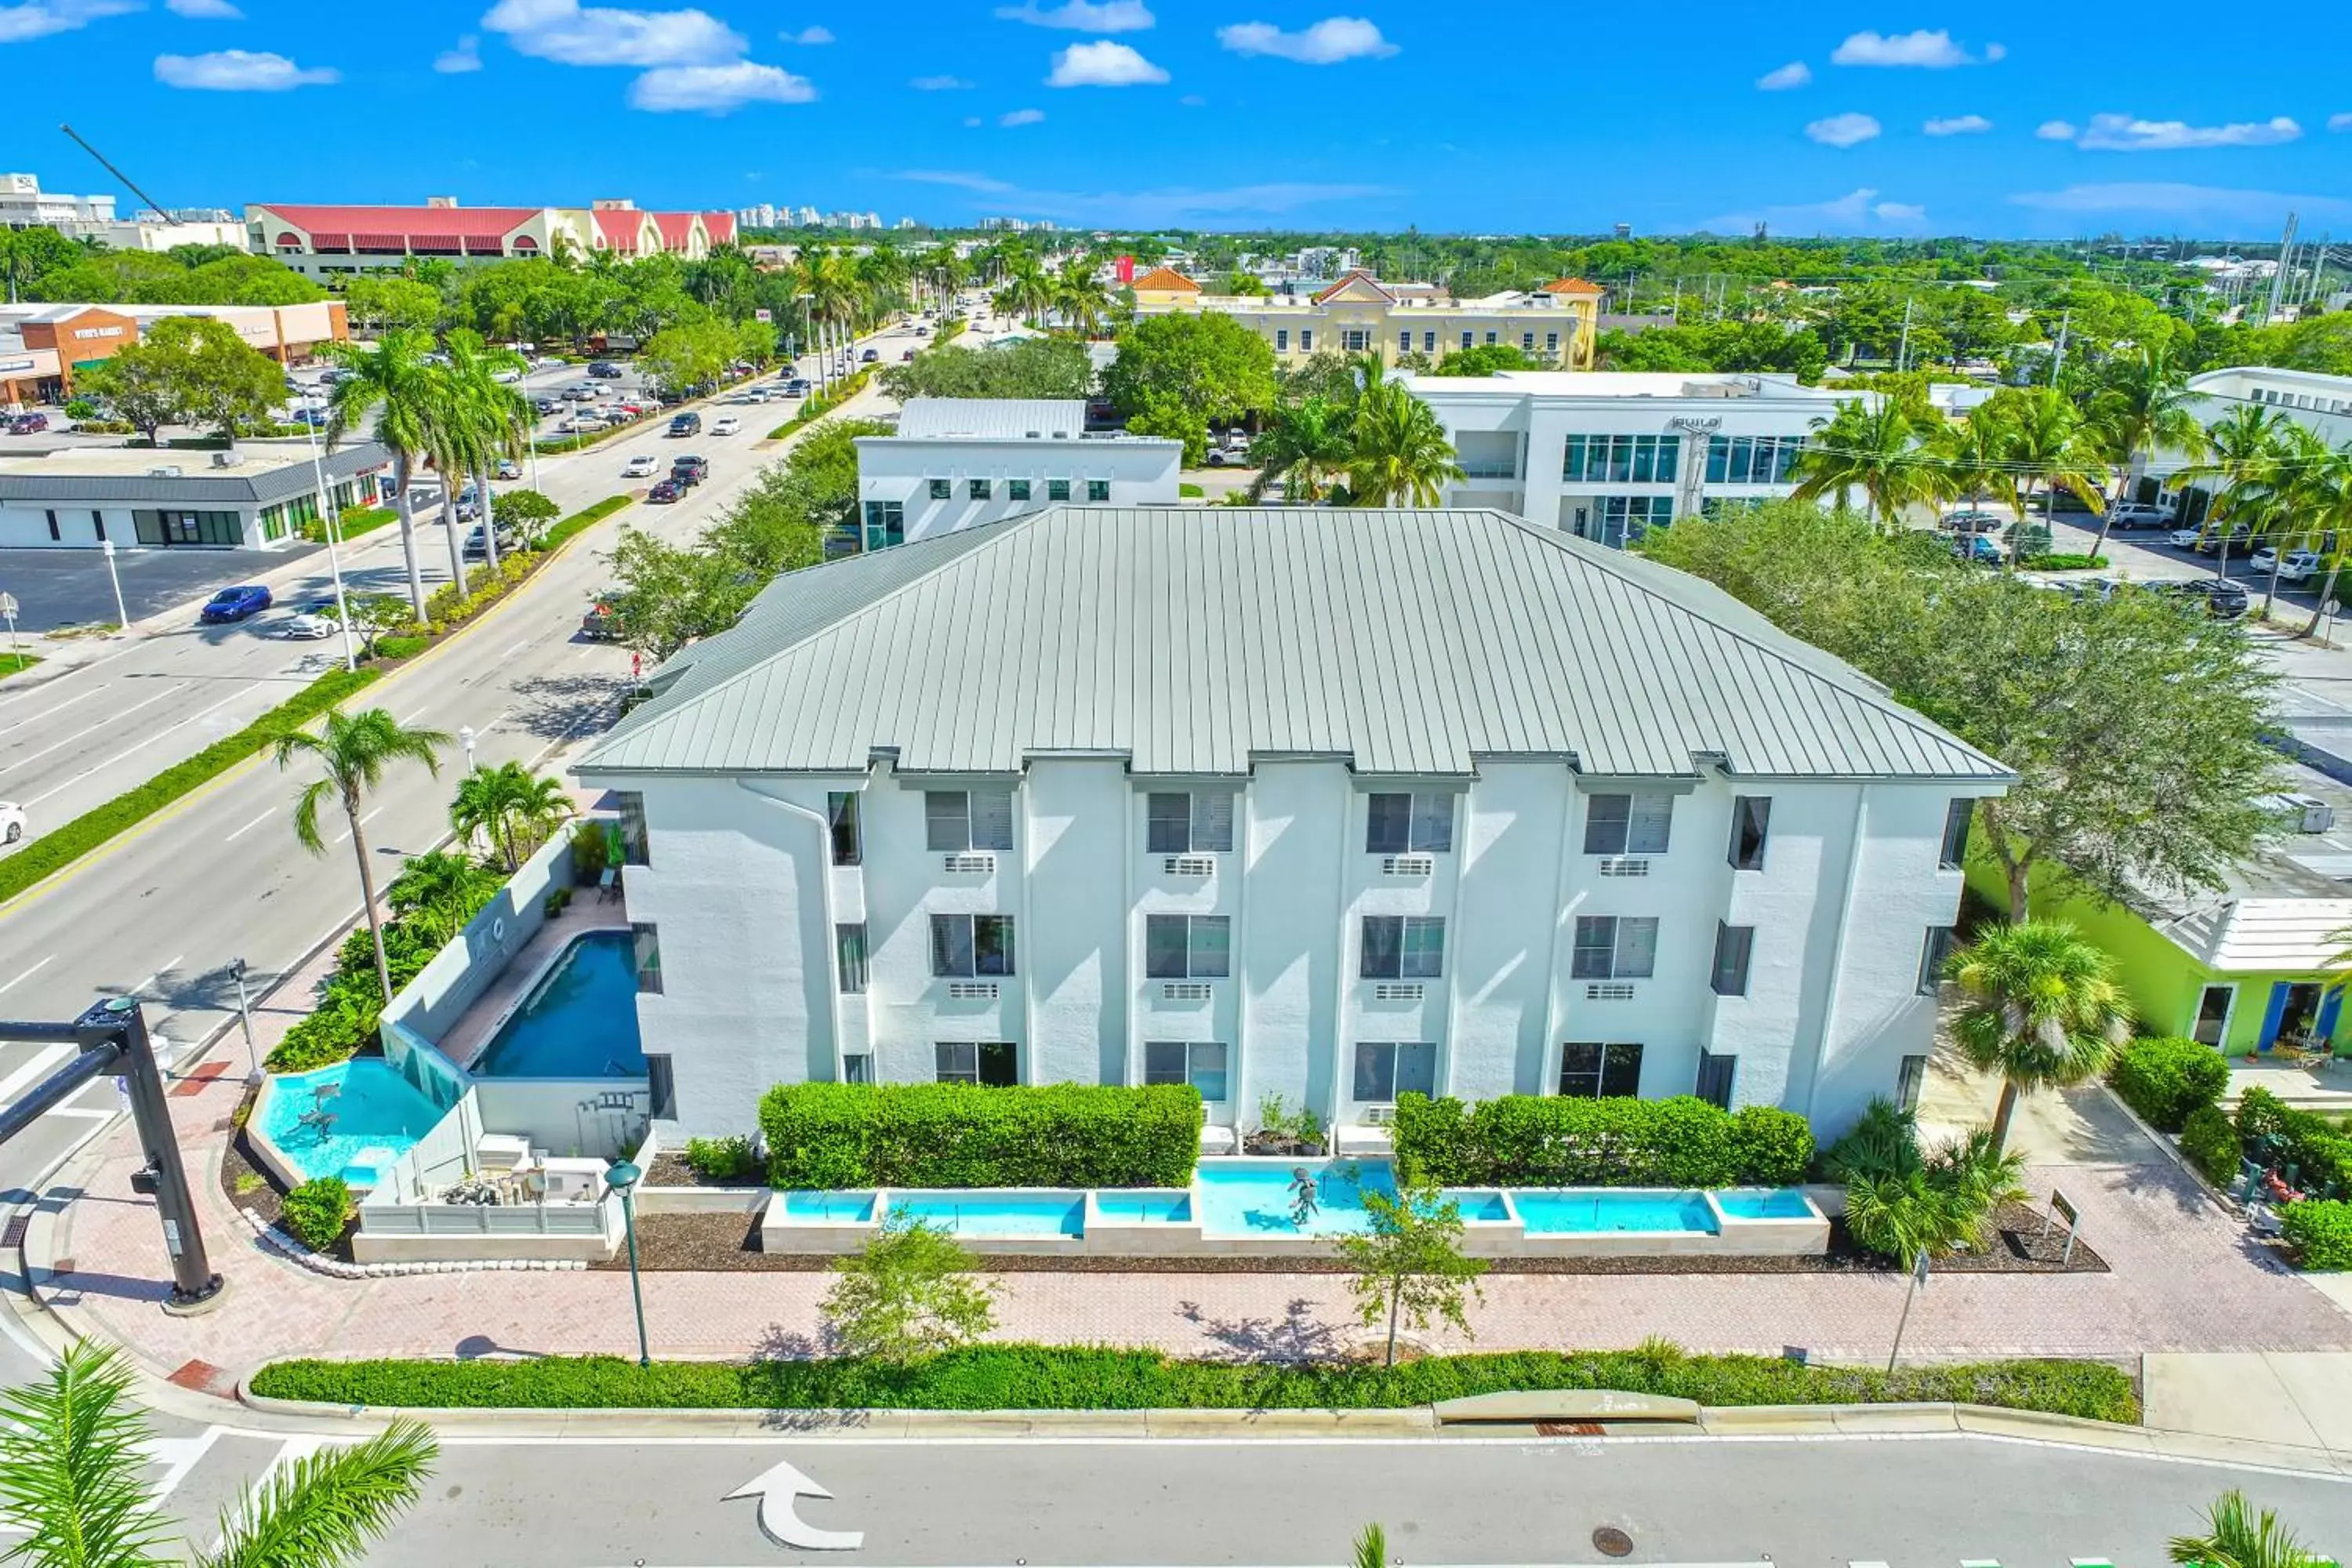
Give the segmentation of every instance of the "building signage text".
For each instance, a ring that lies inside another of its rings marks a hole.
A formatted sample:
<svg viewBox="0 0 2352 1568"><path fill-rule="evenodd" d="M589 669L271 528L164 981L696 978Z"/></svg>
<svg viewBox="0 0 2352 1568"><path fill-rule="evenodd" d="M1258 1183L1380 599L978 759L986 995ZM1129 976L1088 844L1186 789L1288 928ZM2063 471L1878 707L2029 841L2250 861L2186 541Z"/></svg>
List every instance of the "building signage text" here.
<svg viewBox="0 0 2352 1568"><path fill-rule="evenodd" d="M74 335L77 340L88 340L120 336L122 330L119 327L100 327L75 330Z"/></svg>
<svg viewBox="0 0 2352 1568"><path fill-rule="evenodd" d="M1719 430L1723 421L1720 416L1675 416L1669 420L1670 426L1696 433L1706 433Z"/></svg>

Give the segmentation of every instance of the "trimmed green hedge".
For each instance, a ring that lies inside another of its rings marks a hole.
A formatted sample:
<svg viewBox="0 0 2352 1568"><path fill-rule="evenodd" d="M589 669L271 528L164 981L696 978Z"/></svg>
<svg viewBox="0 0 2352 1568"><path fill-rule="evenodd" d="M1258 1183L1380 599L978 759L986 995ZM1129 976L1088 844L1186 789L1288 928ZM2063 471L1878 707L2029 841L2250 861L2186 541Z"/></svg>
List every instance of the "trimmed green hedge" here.
<svg viewBox="0 0 2352 1568"><path fill-rule="evenodd" d="M2299 1267L2306 1270L2335 1271L2352 1269L2352 1202L2314 1200L2288 1205L2280 1213L2282 1237L2293 1251Z"/></svg>
<svg viewBox="0 0 2352 1568"><path fill-rule="evenodd" d="M1188 1085L1135 1088L1059 1085L994 1088L953 1084L865 1085L812 1083L773 1087L761 1101L760 1122L772 1185L786 1188L1118 1187L1188 1185L1197 1159L1202 1114L1199 1093Z"/></svg>
<svg viewBox="0 0 2352 1568"><path fill-rule="evenodd" d="M2190 1111L2179 1136L2181 1152L2204 1176L2218 1184L2226 1185L2238 1178L2242 1156L2242 1140L2230 1117L2216 1106L2207 1105Z"/></svg>
<svg viewBox="0 0 2352 1568"><path fill-rule="evenodd" d="M215 742L136 786L30 841L0 863L0 900L5 900L98 847L201 785L271 745L278 735L306 724L373 682L383 672L369 666L354 671L332 669L240 730Z"/></svg>
<svg viewBox="0 0 2352 1568"><path fill-rule="evenodd" d="M2352 1140L2322 1116L2286 1106L2266 1089L2251 1087L2241 1097L2235 1121L2242 1145L2251 1159L2281 1168L2292 1184L2317 1198L2352 1197ZM0 862L1 875L9 862Z"/></svg>
<svg viewBox="0 0 2352 1568"><path fill-rule="evenodd" d="M835 383L826 394L808 398L790 419L769 432L768 439L779 439L834 411L856 395L872 377L877 367L867 366Z"/></svg>
<svg viewBox="0 0 2352 1568"><path fill-rule="evenodd" d="M1444 1186L1622 1186L1719 1187L1742 1184L1780 1185L1801 1180L1813 1155L1813 1139L1804 1118L1775 1107L1751 1106L1731 1114L1690 1095L1657 1100L1510 1095L1473 1103L1407 1093L1398 1099L1391 1137L1396 1156Z"/></svg>
<svg viewBox="0 0 2352 1568"><path fill-rule="evenodd" d="M314 1252L323 1252L333 1247L341 1237L353 1208L349 1186L338 1176L314 1178L289 1191L281 1203L280 1220L289 1233Z"/></svg>
<svg viewBox="0 0 2352 1568"><path fill-rule="evenodd" d="M258 1395L383 1407L896 1409L1200 1409L1402 1408L1452 1397L1514 1390L1602 1389L1684 1396L1714 1406L1954 1401L2128 1423L2139 1419L2138 1401L2126 1373L2105 1363L2027 1360L1898 1369L1809 1366L1769 1356L1687 1354L1668 1345L1611 1352L1531 1352L1433 1357L1387 1369L1363 1363L1185 1362L1155 1352L1008 1344L966 1348L901 1367L856 1361L664 1362L645 1369L619 1357L274 1363L255 1373L250 1387Z"/></svg>
<svg viewBox="0 0 2352 1568"><path fill-rule="evenodd" d="M2217 1049L2194 1040L2174 1037L2133 1039L2116 1058L2108 1071L2109 1082L2120 1098L2151 1125L2164 1131L2179 1131L2194 1110L2216 1105L2228 1082L2229 1066Z"/></svg>
<svg viewBox="0 0 2352 1568"><path fill-rule="evenodd" d="M387 506L356 506L343 510L337 518L337 537L343 542L397 521L397 508ZM309 542L326 543L325 522L320 519L314 519L302 525L301 536Z"/></svg>

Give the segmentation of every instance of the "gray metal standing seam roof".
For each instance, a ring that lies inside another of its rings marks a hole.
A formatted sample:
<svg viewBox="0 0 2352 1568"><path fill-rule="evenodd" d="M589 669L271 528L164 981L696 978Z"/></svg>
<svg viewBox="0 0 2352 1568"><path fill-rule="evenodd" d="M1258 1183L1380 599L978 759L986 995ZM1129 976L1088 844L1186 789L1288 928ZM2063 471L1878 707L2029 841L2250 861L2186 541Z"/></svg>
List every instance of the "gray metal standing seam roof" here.
<svg viewBox="0 0 2352 1568"><path fill-rule="evenodd" d="M990 439L1055 438L1076 440L1085 428L1086 402L1082 399L985 399L917 397L907 401L900 414L896 433L902 437L962 437Z"/></svg>
<svg viewBox="0 0 2352 1568"><path fill-rule="evenodd" d="M667 772L861 773L883 752L905 773L1015 773L1038 753L1121 754L1140 775L1242 775L1259 758L1326 755L1371 775L1467 776L1482 756L1554 756L1598 776L1690 776L1706 757L1741 775L1923 778L2006 784L2010 770L1909 710L1847 665L1784 634L1711 584L1493 510L1060 507L787 575L772 584L736 627L672 659L654 677L658 694L623 721L577 766L584 776Z"/></svg>

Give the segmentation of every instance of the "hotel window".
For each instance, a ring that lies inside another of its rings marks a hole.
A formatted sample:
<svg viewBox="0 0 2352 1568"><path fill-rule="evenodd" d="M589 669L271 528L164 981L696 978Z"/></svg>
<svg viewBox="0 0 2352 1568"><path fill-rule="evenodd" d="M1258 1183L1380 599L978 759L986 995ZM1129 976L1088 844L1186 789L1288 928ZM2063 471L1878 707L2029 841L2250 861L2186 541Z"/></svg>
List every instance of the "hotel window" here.
<svg viewBox="0 0 2352 1568"><path fill-rule="evenodd" d="M942 978L1006 977L1015 973L1014 931L1013 917L1003 915L931 915L933 974Z"/></svg>
<svg viewBox="0 0 2352 1568"><path fill-rule="evenodd" d="M1147 915L1145 935L1145 959L1147 978L1174 980L1228 978L1230 972L1230 916Z"/></svg>
<svg viewBox="0 0 2352 1568"><path fill-rule="evenodd" d="M1659 920L1654 917L1577 917L1572 954L1572 977L1579 980L1647 979L1653 976Z"/></svg>
<svg viewBox="0 0 2352 1568"><path fill-rule="evenodd" d="M1949 802L1939 852L1939 869L1958 871L1964 865L1975 803L1972 797L1960 797Z"/></svg>
<svg viewBox="0 0 2352 1568"><path fill-rule="evenodd" d="M1275 346L1277 353L1288 353L1289 331L1286 329L1277 329L1275 334Z"/></svg>
<svg viewBox="0 0 2352 1568"><path fill-rule="evenodd" d="M971 791L929 791L925 794L927 847L929 850L954 853L976 850L1010 851L1013 847L1011 790L975 790Z"/></svg>
<svg viewBox="0 0 2352 1568"><path fill-rule="evenodd" d="M866 992L868 984L866 931L864 922L840 923L835 925L837 981L838 990L842 994L858 994Z"/></svg>
<svg viewBox="0 0 2352 1568"><path fill-rule="evenodd" d="M1110 499L1110 481L1107 479L1087 479L1087 498L1089 502L1108 502Z"/></svg>
<svg viewBox="0 0 2352 1568"><path fill-rule="evenodd" d="M1474 333L1469 331L1463 331L1460 335L1460 347L1464 350L1468 350L1474 346Z"/></svg>
<svg viewBox="0 0 2352 1568"><path fill-rule="evenodd" d="M1569 436L1566 444L1562 478L1570 482L1674 484L1678 475L1680 437L1676 436Z"/></svg>
<svg viewBox="0 0 2352 1568"><path fill-rule="evenodd" d="M952 479L934 478L928 480L928 493L931 500L949 500L952 498Z"/></svg>
<svg viewBox="0 0 2352 1568"><path fill-rule="evenodd" d="M986 500L992 498L992 481L986 479L972 479L968 480L968 499L975 500Z"/></svg>
<svg viewBox="0 0 2352 1568"><path fill-rule="evenodd" d="M656 928L650 923L634 923L631 928L634 950L633 953L636 989L640 994L661 994L663 990L661 963Z"/></svg>
<svg viewBox="0 0 2352 1568"><path fill-rule="evenodd" d="M983 1087L1014 1087L1019 1081L1017 1047L1011 1042L992 1041L989 1042L939 1042L935 1044L935 1070L937 1082L970 1084Z"/></svg>
<svg viewBox="0 0 2352 1568"><path fill-rule="evenodd" d="M1531 330L1523 331L1521 346L1523 352L1532 353L1535 346L1535 332Z"/></svg>
<svg viewBox="0 0 2352 1568"><path fill-rule="evenodd" d="M868 1052L846 1053L843 1059L844 1081L852 1084L872 1084L875 1080L872 1054Z"/></svg>
<svg viewBox="0 0 2352 1568"><path fill-rule="evenodd" d="M1442 977L1445 921L1441 917L1367 916L1362 918L1359 976L1371 980L1433 979Z"/></svg>
<svg viewBox="0 0 2352 1568"><path fill-rule="evenodd" d="M1730 843L1727 855L1728 862L1735 869L1759 871L1762 869L1768 835L1770 797L1735 796Z"/></svg>
<svg viewBox="0 0 2352 1568"><path fill-rule="evenodd" d="M1427 330L1423 335L1423 351L1433 355L1437 347L1437 332L1433 330Z"/></svg>
<svg viewBox="0 0 2352 1568"><path fill-rule="evenodd" d="M1199 790L1191 792L1150 792L1147 801L1147 852L1155 855L1181 855L1232 851L1234 795L1232 790Z"/></svg>
<svg viewBox="0 0 2352 1568"><path fill-rule="evenodd" d="M865 523L865 548L871 552L904 543L904 510L902 502L869 500L864 503Z"/></svg>
<svg viewBox="0 0 2352 1568"><path fill-rule="evenodd" d="M1545 350L1547 353L1557 353L1559 344L1559 335L1557 331L1546 332Z"/></svg>
<svg viewBox="0 0 2352 1568"><path fill-rule="evenodd" d="M1027 479L1010 479L1007 482L1008 500L1018 502L1026 502L1032 499L1032 480Z"/></svg>
<svg viewBox="0 0 2352 1568"><path fill-rule="evenodd" d="M1198 1090L1203 1102L1223 1102L1228 1099L1228 1047L1223 1043L1147 1041L1145 1047L1144 1084L1148 1086L1170 1086L1189 1084Z"/></svg>
<svg viewBox="0 0 2352 1568"><path fill-rule="evenodd" d="M1047 479L1048 501L1067 501L1070 498L1070 481L1066 479Z"/></svg>
<svg viewBox="0 0 2352 1568"><path fill-rule="evenodd" d="M1612 856L1665 854L1670 839L1674 796L1662 791L1627 794L1598 794L1588 796L1584 854Z"/></svg>
<svg viewBox="0 0 2352 1568"><path fill-rule="evenodd" d="M1726 996L1745 996L1748 991L1754 935L1754 927L1737 927L1719 922L1713 967L1712 988L1717 994Z"/></svg>
<svg viewBox="0 0 2352 1568"><path fill-rule="evenodd" d="M1412 351L1412 333L1409 328L1399 331L1398 346L1400 354L1408 353Z"/></svg>
<svg viewBox="0 0 2352 1568"><path fill-rule="evenodd" d="M1374 793L1368 800L1366 852L1381 855L1451 852L1454 796L1445 792Z"/></svg>
<svg viewBox="0 0 2352 1568"><path fill-rule="evenodd" d="M1955 931L1952 927L1929 927L1926 931L1916 984L1917 994L1933 995L1937 994L1946 963L1954 946Z"/></svg>
<svg viewBox="0 0 2352 1568"><path fill-rule="evenodd" d="M1352 1098L1359 1103L1393 1103L1401 1094L1412 1093L1434 1097L1436 1045L1432 1042L1359 1042L1356 1047Z"/></svg>
<svg viewBox="0 0 2352 1568"><path fill-rule="evenodd" d="M1738 1059L1736 1055L1714 1053L1702 1047L1694 1093L1699 1099L1726 1111L1730 1109Z"/></svg>
<svg viewBox="0 0 2352 1568"><path fill-rule="evenodd" d="M1366 353L1370 347L1370 331L1364 329L1343 329L1341 334L1342 341L1341 345L1343 351L1349 353Z"/></svg>
<svg viewBox="0 0 2352 1568"><path fill-rule="evenodd" d="M1300 342L1300 349L1302 353L1312 353L1314 334L1312 329L1302 328L1299 334Z"/></svg>
<svg viewBox="0 0 2352 1568"><path fill-rule="evenodd" d="M828 824L832 863L838 866L853 866L862 863L862 839L859 816L859 795L856 792L829 792L828 796Z"/></svg>
<svg viewBox="0 0 2352 1568"><path fill-rule="evenodd" d="M1565 1097L1591 1098L1630 1097L1638 1096L1643 1045L1636 1043L1567 1042L1563 1045L1559 1092Z"/></svg>

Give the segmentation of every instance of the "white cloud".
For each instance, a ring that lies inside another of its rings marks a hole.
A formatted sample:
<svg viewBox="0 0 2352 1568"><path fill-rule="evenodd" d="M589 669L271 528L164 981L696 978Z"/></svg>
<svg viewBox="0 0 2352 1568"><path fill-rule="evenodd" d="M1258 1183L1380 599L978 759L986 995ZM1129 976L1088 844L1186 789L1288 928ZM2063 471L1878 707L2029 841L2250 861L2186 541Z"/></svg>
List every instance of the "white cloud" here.
<svg viewBox="0 0 2352 1568"><path fill-rule="evenodd" d="M166 9L184 18L215 20L243 20L243 12L227 0L165 0Z"/></svg>
<svg viewBox="0 0 2352 1568"><path fill-rule="evenodd" d="M652 112L701 112L721 116L751 102L803 103L814 100L818 93L807 79L775 67L742 59L718 65L667 66L647 70L631 84L627 100L632 107Z"/></svg>
<svg viewBox="0 0 2352 1568"><path fill-rule="evenodd" d="M1103 40L1070 46L1055 56L1053 68L1045 83L1055 88L1087 86L1110 87L1163 83L1170 79L1168 73L1126 44Z"/></svg>
<svg viewBox="0 0 2352 1568"><path fill-rule="evenodd" d="M1954 117L1928 119L1921 128L1927 135L1937 137L1980 133L1991 131L1993 123L1980 115L1970 113Z"/></svg>
<svg viewBox="0 0 2352 1568"><path fill-rule="evenodd" d="M2330 115L2326 122L2326 129L2333 133L2352 131L2352 113L2338 113Z"/></svg>
<svg viewBox="0 0 2352 1568"><path fill-rule="evenodd" d="M1947 29L1919 29L1907 34L1886 36L1870 30L1850 35L1832 54L1832 62L1843 66L1947 68L1996 61L2005 57L2006 49L1999 45L1989 46L1979 59L1954 42Z"/></svg>
<svg viewBox="0 0 2352 1568"><path fill-rule="evenodd" d="M478 37L472 34L461 37L454 47L442 53L436 58L432 68L438 73L448 74L470 73L483 68L478 51Z"/></svg>
<svg viewBox="0 0 2352 1568"><path fill-rule="evenodd" d="M2127 152L2170 151L2277 144L2299 139L2303 132L2297 121L2281 115L2265 121L2241 122L2211 126L2194 126L2179 121L2148 121L2120 113L2094 114L2075 142L2084 150Z"/></svg>
<svg viewBox="0 0 2352 1568"><path fill-rule="evenodd" d="M137 0L29 0L26 5L0 5L0 43L20 42L61 32L79 29L96 19L134 12L142 8Z"/></svg>
<svg viewBox="0 0 2352 1568"><path fill-rule="evenodd" d="M1882 130L1879 121L1869 115L1856 112L1845 112L1811 121L1805 126L1805 133L1810 139L1825 145L1841 148L1850 147L1877 137Z"/></svg>
<svg viewBox="0 0 2352 1568"><path fill-rule="evenodd" d="M2071 142L2077 136L2079 129L2070 122L2063 120L2051 120L2041 124L2034 132L2037 138L2044 140Z"/></svg>
<svg viewBox="0 0 2352 1568"><path fill-rule="evenodd" d="M276 53L233 49L194 56L162 55L155 59L152 69L156 79L175 88L223 91L284 91L306 86L335 84L341 74L332 68L305 68Z"/></svg>
<svg viewBox="0 0 2352 1568"><path fill-rule="evenodd" d="M1044 110L1031 108L1013 110L1001 116L998 122L1000 126L1010 128L1037 123L1045 121L1046 117Z"/></svg>
<svg viewBox="0 0 2352 1568"><path fill-rule="evenodd" d="M1247 56L1271 56L1299 63L1328 65L1356 58L1391 57L1399 52L1399 47L1385 39L1374 22L1361 17L1333 16L1290 34L1271 24L1255 21L1219 27L1217 37L1224 49Z"/></svg>
<svg viewBox="0 0 2352 1568"><path fill-rule="evenodd" d="M1758 79L1755 85L1761 90L1771 91L1786 90L1804 87L1812 81L1812 74L1809 67L1803 60L1797 60L1776 68Z"/></svg>
<svg viewBox="0 0 2352 1568"><path fill-rule="evenodd" d="M2119 182L2070 185L2060 190L2015 194L2007 198L2012 205L2073 217L2136 215L2166 219L2200 219L2272 228L2291 210L2335 221L2352 218L2352 199L2165 182Z"/></svg>
<svg viewBox="0 0 2352 1568"><path fill-rule="evenodd" d="M1073 0L1045 10L1031 0L1024 0L1024 4L999 7L994 14L998 19L1017 21L1042 26L1096 33L1117 33L1150 29L1157 20L1142 0Z"/></svg>
<svg viewBox="0 0 2352 1568"><path fill-rule="evenodd" d="M1753 229L1759 222L1774 232L1808 234L1845 234L1869 232L1874 222L1889 228L1917 230L1927 223L1926 208L1918 205L1879 200L1880 191L1864 186L1837 198L1818 203L1774 205L1708 218L1700 227L1705 231L1721 233Z"/></svg>
<svg viewBox="0 0 2352 1568"><path fill-rule="evenodd" d="M1885 202L1876 204L1871 209L1874 216L1882 221L1893 225L1916 225L1926 220L1926 209L1923 205Z"/></svg>
<svg viewBox="0 0 2352 1568"><path fill-rule="evenodd" d="M576 0L500 0L481 20L486 30L504 35L517 50L527 55L569 65L651 67L719 64L740 60L747 42L714 16L698 9L646 11L581 6Z"/></svg>
<svg viewBox="0 0 2352 1568"><path fill-rule="evenodd" d="M935 75L912 79L908 85L919 91L940 91L971 89L975 83L953 75Z"/></svg>
<svg viewBox="0 0 2352 1568"><path fill-rule="evenodd" d="M812 26L795 32L788 30L779 34L780 41L804 46L817 46L829 45L836 41L834 33L821 26Z"/></svg>

